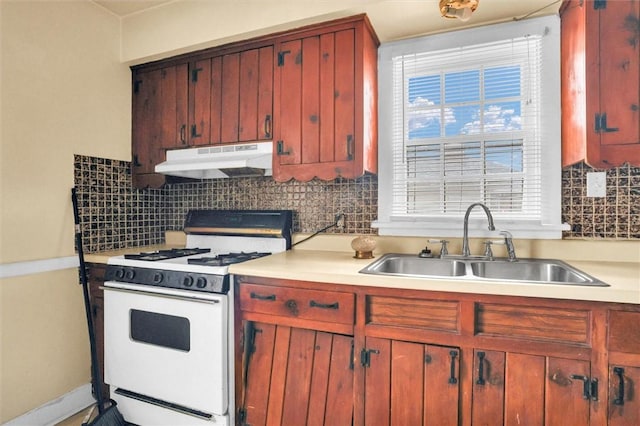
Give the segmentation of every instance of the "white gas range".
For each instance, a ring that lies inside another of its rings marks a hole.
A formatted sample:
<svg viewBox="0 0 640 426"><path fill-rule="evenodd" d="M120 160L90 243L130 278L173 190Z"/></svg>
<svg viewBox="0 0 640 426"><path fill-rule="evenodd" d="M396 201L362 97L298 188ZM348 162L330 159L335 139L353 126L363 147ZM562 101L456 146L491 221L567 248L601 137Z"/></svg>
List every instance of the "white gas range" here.
<svg viewBox="0 0 640 426"><path fill-rule="evenodd" d="M287 210L252 211L242 210L195 210L188 213L184 228L187 235L186 248L109 258L104 284L105 312L105 381L110 387L111 398L117 402L120 411L128 422L141 425L234 425L233 310L233 278L228 271L228 265L287 250L291 245L292 212Z"/></svg>

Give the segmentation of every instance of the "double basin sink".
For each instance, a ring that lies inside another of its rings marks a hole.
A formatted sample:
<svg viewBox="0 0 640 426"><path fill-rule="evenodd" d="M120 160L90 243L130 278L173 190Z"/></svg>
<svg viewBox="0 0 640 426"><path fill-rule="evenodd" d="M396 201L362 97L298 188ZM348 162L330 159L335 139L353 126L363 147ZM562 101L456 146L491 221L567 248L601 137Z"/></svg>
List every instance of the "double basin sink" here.
<svg viewBox="0 0 640 426"><path fill-rule="evenodd" d="M537 259L521 259L512 262L505 259L485 260L481 258L446 258L423 258L416 255L404 254L386 254L360 271L367 274L427 278L437 278L475 280L481 281L486 280L531 283L592 286L600 286L605 287L609 285L559 260Z"/></svg>

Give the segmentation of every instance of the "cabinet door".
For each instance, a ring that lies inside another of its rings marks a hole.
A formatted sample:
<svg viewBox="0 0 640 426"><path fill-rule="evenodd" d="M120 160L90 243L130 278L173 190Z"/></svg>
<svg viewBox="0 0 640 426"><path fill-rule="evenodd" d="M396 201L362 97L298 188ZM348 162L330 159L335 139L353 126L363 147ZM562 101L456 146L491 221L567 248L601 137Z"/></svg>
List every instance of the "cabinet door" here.
<svg viewBox="0 0 640 426"><path fill-rule="evenodd" d="M633 165L640 165L640 44L638 33L638 23L640 19L640 3L634 0L606 1L581 1L565 0L561 9L562 26L561 30L562 68L562 117L563 167L583 160L593 167L609 168L628 162Z"/></svg>
<svg viewBox="0 0 640 426"><path fill-rule="evenodd" d="M190 87L191 109L188 130L188 146L208 145L220 142L220 122L222 73L221 68L221 56L197 61L191 65L190 78Z"/></svg>
<svg viewBox="0 0 640 426"><path fill-rule="evenodd" d="M134 72L133 79L132 124L132 150L133 182L135 187L158 186L164 183L164 176L153 173L156 165L165 160L165 149L183 146L186 142L188 75L188 64L182 64L150 71Z"/></svg>
<svg viewBox="0 0 640 426"><path fill-rule="evenodd" d="M640 424L640 398L638 394L638 386L640 386L640 366L633 366L615 365L610 367L609 376L609 425L614 426L635 426Z"/></svg>
<svg viewBox="0 0 640 426"><path fill-rule="evenodd" d="M369 363L365 373L365 424L386 425L419 425L423 424L444 425L458 425L459 369L460 350L455 348L375 338L367 338L365 352Z"/></svg>
<svg viewBox="0 0 640 426"><path fill-rule="evenodd" d="M245 386L244 401L241 411L245 424L258 425L351 425L353 412L353 338L348 336L263 323L245 322L245 346L243 380Z"/></svg>
<svg viewBox="0 0 640 426"><path fill-rule="evenodd" d="M627 157L619 157L617 145L636 145L635 163L640 164L640 35L639 31L640 13L640 1L617 1L608 2L596 10L600 35L597 39L599 43L598 55L599 59L599 114L605 114L606 122L601 122L599 134L602 147L603 160L608 160L612 156L611 162L620 164L631 159Z"/></svg>
<svg viewBox="0 0 640 426"><path fill-rule="evenodd" d="M242 52L229 54L217 59L220 63L220 70L219 85L211 95L211 101L216 107L212 107L211 116L212 139L212 143L230 143L263 140L271 140L271 132L273 109L273 46L267 46L262 48L247 50ZM213 75L216 78L215 71Z"/></svg>
<svg viewBox="0 0 640 426"><path fill-rule="evenodd" d="M332 179L342 174L349 175L354 163L356 152L356 91L358 87L356 75L356 31L351 28L279 43L277 47L278 62L276 69L276 112L275 122L276 156L274 162L274 179L284 182L292 177L305 181L317 176L326 179Z"/></svg>
<svg viewBox="0 0 640 426"><path fill-rule="evenodd" d="M475 350L472 405L472 423L483 425L520 425L526 418L526 424L532 425L589 424L590 401L584 397L585 381L590 379L589 363L585 361L494 351Z"/></svg>
<svg viewBox="0 0 640 426"><path fill-rule="evenodd" d="M273 86L273 46L268 46L264 48L245 51L240 53L239 72L239 100L238 123L238 133L237 140L241 142L260 140L270 140L272 132Z"/></svg>

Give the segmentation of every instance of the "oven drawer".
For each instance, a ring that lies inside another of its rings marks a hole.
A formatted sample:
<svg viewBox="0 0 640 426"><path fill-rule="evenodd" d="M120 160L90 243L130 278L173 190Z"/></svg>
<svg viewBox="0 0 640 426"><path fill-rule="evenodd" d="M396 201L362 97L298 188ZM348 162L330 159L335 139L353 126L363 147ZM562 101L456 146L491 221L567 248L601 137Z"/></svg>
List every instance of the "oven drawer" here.
<svg viewBox="0 0 640 426"><path fill-rule="evenodd" d="M291 288L241 283L240 288L240 304L242 311L308 320L352 325L354 321L354 313L355 297L353 293L327 291Z"/></svg>

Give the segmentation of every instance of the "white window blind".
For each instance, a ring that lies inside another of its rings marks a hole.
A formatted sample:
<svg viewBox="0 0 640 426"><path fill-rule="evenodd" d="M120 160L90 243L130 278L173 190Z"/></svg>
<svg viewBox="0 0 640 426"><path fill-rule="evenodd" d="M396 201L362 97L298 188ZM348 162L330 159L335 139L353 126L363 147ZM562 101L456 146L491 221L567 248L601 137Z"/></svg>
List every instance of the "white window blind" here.
<svg viewBox="0 0 640 426"><path fill-rule="evenodd" d="M546 39L551 31L559 33L559 24L546 22L517 26L512 23L448 34L449 40L444 41L445 34L399 43L389 49L381 48L381 119L380 162L390 163L380 168L380 212L378 226L385 235L385 225L394 222L423 222L432 227L442 229L438 222L450 222L461 219L469 205L475 202L483 202L490 208L496 220L501 219L512 225L517 222L536 227L554 222L558 230L560 201L559 124L559 85L555 96L544 84L551 67L555 73L551 78L559 82L557 59L549 64ZM558 130L554 136L542 126L551 119L557 122L550 128ZM551 164L555 165L556 184L549 186ZM549 140L556 145L550 149Z"/></svg>

